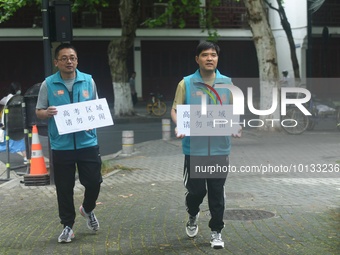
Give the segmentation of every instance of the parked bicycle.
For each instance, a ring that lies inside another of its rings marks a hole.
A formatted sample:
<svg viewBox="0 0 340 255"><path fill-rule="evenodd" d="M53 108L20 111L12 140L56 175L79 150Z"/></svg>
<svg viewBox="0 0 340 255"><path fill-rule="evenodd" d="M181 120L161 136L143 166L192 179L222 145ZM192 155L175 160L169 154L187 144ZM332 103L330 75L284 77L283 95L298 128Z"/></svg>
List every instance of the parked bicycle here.
<svg viewBox="0 0 340 255"><path fill-rule="evenodd" d="M340 131L340 103L330 100L323 100L319 99L313 94L310 101L304 105L306 108L312 115L308 116L304 114L301 110L294 105L287 108L286 115L281 117L282 128L289 134L300 134L307 130L309 131L314 129L315 125L317 125L319 121L325 118L331 118L335 120L335 124L336 128ZM299 97L299 95L296 96Z"/></svg>
<svg viewBox="0 0 340 255"><path fill-rule="evenodd" d="M151 98L150 102L147 103L146 109L149 114L153 114L156 116L162 116L166 113L167 109L167 107L164 101L163 100L163 95L159 93L155 94L156 93L150 93Z"/></svg>

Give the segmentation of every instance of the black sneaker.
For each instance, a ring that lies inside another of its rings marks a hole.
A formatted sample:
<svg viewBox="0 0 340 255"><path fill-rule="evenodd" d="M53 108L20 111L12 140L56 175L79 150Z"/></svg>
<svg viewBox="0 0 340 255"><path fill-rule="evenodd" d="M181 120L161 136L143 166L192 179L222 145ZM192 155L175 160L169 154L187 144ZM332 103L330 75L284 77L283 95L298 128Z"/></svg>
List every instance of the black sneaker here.
<svg viewBox="0 0 340 255"><path fill-rule="evenodd" d="M79 209L79 210L81 214L87 221L87 226L90 230L97 231L99 228L99 223L95 215L92 210L90 213L86 213L82 205L81 205Z"/></svg>
<svg viewBox="0 0 340 255"><path fill-rule="evenodd" d="M74 237L74 235L73 231L70 227L66 226L63 230L62 232L58 238L58 242L61 243L66 243L71 242Z"/></svg>
<svg viewBox="0 0 340 255"><path fill-rule="evenodd" d="M192 238L196 236L198 232L198 226L197 221L199 217L199 213L195 216L193 216L189 215L189 219L186 225L186 233L188 236L188 237Z"/></svg>

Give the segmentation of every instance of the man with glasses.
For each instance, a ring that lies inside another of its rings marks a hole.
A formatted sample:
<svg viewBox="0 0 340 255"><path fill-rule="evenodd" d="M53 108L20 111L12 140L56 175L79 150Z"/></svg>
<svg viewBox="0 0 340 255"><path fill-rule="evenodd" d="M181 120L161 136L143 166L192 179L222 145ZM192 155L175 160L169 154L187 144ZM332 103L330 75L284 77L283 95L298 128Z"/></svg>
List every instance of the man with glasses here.
<svg viewBox="0 0 340 255"><path fill-rule="evenodd" d="M99 230L99 223L93 211L96 205L96 201L99 195L102 180L101 171L101 160L97 138L95 129L77 132L69 134L59 135L55 121L53 116L58 114L57 106L97 99L98 98L96 85L91 75L80 72L77 68L78 63L77 52L74 46L68 43L64 43L56 47L54 63L59 71L45 79L42 84L39 93L36 108L36 114L39 119L48 119L48 130L52 153L54 174L59 212L59 216L64 228L58 239L59 243L70 242L74 235L72 228L75 222L76 215L73 196L75 183L75 173L77 168L80 182L85 188L84 197L83 202L79 209L82 216L86 219L88 228L93 231Z"/></svg>

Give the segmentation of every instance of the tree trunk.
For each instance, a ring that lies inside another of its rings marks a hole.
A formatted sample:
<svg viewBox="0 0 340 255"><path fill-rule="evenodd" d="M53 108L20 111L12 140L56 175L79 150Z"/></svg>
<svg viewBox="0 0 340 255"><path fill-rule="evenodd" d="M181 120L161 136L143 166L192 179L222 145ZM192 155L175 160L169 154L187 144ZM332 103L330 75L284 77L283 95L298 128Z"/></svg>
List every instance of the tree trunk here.
<svg viewBox="0 0 340 255"><path fill-rule="evenodd" d="M120 0L120 5L119 9L122 26L122 34L121 38L111 41L108 47L108 60L110 68L114 93L114 112L115 116L127 116L135 114L133 107L128 79L127 60L128 51L133 46L136 32L140 6L140 1L132 0Z"/></svg>
<svg viewBox="0 0 340 255"><path fill-rule="evenodd" d="M260 117L264 124L260 129L273 131L281 128L280 123L280 101L279 97L280 93L277 93L277 96L273 98L273 89L277 90L279 86L278 82L278 73L276 49L275 41L270 27L268 22L264 0L243 0L247 9L248 21L252 31L253 39L257 53L259 67L260 89L260 110L266 110L270 109L273 103L277 103L277 108L272 114ZM276 121L265 121L268 119L276 119Z"/></svg>
<svg viewBox="0 0 340 255"><path fill-rule="evenodd" d="M300 81L300 73L298 60L296 55L296 51L294 39L292 33L291 27L286 15L285 11L282 5L282 1L281 0L277 0L278 6L278 10L282 26L287 36L288 41L290 50L292 64L294 72L294 76L296 80L297 85Z"/></svg>

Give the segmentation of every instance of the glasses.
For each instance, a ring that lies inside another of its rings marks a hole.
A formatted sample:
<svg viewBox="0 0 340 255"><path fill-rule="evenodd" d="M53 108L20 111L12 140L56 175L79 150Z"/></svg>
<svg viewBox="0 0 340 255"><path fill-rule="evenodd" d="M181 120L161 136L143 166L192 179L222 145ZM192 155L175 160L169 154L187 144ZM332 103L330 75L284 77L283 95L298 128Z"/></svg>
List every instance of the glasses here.
<svg viewBox="0 0 340 255"><path fill-rule="evenodd" d="M60 61L64 63L68 62L69 59L72 63L73 62L77 61L78 58L76 57L72 57L74 56L68 57L64 56L59 59L56 60Z"/></svg>

